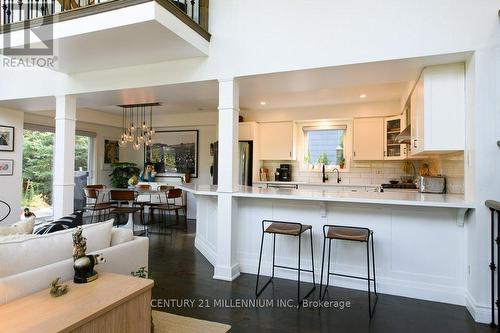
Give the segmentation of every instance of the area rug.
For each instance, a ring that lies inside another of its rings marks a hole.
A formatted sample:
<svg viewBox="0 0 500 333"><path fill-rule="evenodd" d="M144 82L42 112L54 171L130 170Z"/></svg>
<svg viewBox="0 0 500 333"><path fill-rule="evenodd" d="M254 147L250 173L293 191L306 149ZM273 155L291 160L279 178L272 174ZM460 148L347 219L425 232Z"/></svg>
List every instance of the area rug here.
<svg viewBox="0 0 500 333"><path fill-rule="evenodd" d="M164 312L153 310L152 313L154 325L154 333L161 333L173 332L178 333L227 333L231 328L231 326L215 322L206 321L172 314Z"/></svg>

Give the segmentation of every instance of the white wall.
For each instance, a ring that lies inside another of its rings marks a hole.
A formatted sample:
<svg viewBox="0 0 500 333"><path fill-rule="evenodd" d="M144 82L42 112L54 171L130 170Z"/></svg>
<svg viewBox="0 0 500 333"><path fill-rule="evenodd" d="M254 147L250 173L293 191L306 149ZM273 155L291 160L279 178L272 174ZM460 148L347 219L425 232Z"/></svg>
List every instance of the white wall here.
<svg viewBox="0 0 500 333"><path fill-rule="evenodd" d="M210 44L210 56L101 71L68 76L47 71L39 72L0 70L0 100L34 96L49 96L118 89L208 80L238 76L379 61L467 51L478 49L498 39L498 1L484 0L445 0L438 2L431 0L408 1L388 0L374 2L370 0L342 1L322 0L271 1L219 0L210 3L210 30L212 37ZM39 82L28 87L25 82Z"/></svg>
<svg viewBox="0 0 500 333"><path fill-rule="evenodd" d="M465 164L466 193L469 200L473 200L476 204L476 209L469 214L466 224L468 268L470 272L467 277L467 307L476 320L490 322L489 302L490 284L490 272L488 266L490 259L489 255L490 243L489 233L490 227L490 213L484 204L485 200L491 199L500 201L500 174L497 169L500 164L500 149L496 143L500 138L500 97L498 93L500 86L500 47L498 44L477 51L467 65L467 116Z"/></svg>
<svg viewBox="0 0 500 333"><path fill-rule="evenodd" d="M14 147L14 152L0 152L0 159L10 159L14 160L14 172L13 176L0 176L0 199L8 203L12 210L10 214L1 224L9 224L18 221L21 214L20 205L22 197L22 158L23 136L23 123L24 113L20 111L0 108L0 125L7 126L12 126L15 128ZM4 215L4 211L2 207L0 207L0 215Z"/></svg>

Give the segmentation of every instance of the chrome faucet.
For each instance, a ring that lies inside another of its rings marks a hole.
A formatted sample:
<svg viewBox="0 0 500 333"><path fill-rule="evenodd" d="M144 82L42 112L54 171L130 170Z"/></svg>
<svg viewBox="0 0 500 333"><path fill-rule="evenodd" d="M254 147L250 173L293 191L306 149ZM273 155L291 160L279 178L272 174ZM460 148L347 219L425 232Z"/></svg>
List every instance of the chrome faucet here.
<svg viewBox="0 0 500 333"><path fill-rule="evenodd" d="M332 171L332 172L336 171L337 173L337 183L340 183L341 182L340 173L338 169L336 168L335 167Z"/></svg>
<svg viewBox="0 0 500 333"><path fill-rule="evenodd" d="M327 174L326 171L326 167L324 164L322 167L322 182L324 183L329 179ZM340 173L338 169L336 168L335 167L332 171L332 172L336 171L337 173L337 183L339 183L341 182Z"/></svg>

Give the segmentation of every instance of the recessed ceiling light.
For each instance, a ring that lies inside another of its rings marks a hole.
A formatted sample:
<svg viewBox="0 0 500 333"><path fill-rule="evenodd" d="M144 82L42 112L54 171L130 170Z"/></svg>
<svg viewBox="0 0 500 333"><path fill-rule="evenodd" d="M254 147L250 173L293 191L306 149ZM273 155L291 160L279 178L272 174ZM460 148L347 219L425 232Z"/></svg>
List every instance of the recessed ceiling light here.
<svg viewBox="0 0 500 333"><path fill-rule="evenodd" d="M359 97L363 99L367 97L367 95L365 94L361 94Z"/></svg>
<svg viewBox="0 0 500 333"><path fill-rule="evenodd" d="M261 101L260 104L261 105L265 105L268 104L264 101Z"/></svg>

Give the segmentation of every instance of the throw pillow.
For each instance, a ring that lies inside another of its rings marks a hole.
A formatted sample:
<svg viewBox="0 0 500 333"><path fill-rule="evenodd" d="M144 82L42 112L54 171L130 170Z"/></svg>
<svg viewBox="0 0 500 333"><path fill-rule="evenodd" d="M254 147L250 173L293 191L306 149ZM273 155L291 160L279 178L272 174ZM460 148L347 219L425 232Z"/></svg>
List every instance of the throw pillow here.
<svg viewBox="0 0 500 333"><path fill-rule="evenodd" d="M127 228L112 228L111 241L111 246L113 246L133 240L134 236L132 230Z"/></svg>
<svg viewBox="0 0 500 333"><path fill-rule="evenodd" d="M35 218L34 216L33 216L23 221L20 221L9 226L0 227L0 235L3 236L17 234L32 234Z"/></svg>
<svg viewBox="0 0 500 333"><path fill-rule="evenodd" d="M82 225L82 219L83 211L77 211L72 214L52 222L46 223L35 227L33 234L39 235L52 233L58 231L75 228L80 225Z"/></svg>

